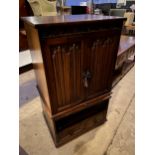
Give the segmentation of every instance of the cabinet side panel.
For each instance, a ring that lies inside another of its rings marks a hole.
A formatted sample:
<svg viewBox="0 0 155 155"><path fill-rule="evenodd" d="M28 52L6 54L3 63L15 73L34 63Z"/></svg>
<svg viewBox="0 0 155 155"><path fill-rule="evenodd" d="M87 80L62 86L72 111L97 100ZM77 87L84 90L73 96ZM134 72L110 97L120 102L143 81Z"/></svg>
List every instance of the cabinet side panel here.
<svg viewBox="0 0 155 155"><path fill-rule="evenodd" d="M25 23L26 32L28 37L28 42L31 53L31 54L33 65L35 72L38 88L39 92L45 106L43 106L45 111L51 116L51 108L50 103L48 90L47 85L45 73L44 64L43 62L39 39L38 30L37 30L29 25Z"/></svg>

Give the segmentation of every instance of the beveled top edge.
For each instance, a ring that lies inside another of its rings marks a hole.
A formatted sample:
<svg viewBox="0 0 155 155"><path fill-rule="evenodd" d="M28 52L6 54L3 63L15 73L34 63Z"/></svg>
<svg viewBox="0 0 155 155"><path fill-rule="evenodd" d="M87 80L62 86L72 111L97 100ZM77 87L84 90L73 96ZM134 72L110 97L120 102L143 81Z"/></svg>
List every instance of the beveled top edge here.
<svg viewBox="0 0 155 155"><path fill-rule="evenodd" d="M85 14L83 15L65 15L49 16L38 16L22 17L22 19L23 21L35 27L48 25L67 24L75 23L88 22L100 21L113 20L124 20L127 18L121 17L107 16L99 15L95 15Z"/></svg>

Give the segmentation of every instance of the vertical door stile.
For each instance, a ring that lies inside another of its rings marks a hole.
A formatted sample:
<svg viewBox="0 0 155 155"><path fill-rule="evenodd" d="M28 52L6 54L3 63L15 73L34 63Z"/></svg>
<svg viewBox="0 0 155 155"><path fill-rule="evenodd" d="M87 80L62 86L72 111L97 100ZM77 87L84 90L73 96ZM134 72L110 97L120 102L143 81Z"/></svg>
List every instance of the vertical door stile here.
<svg viewBox="0 0 155 155"><path fill-rule="evenodd" d="M57 93L59 89L58 83L57 72L57 63L56 65L57 61L57 52L56 48L50 48L50 53L52 53L51 56L52 54L51 58L52 56L52 64L54 72L54 76L56 84L56 91ZM61 102L61 100L59 96L58 98L59 95L60 94L56 93L57 95L57 101L59 105Z"/></svg>
<svg viewBox="0 0 155 155"><path fill-rule="evenodd" d="M94 40L92 43L92 47L90 48L91 56L91 62L95 62L94 63L90 63L91 73L92 73L92 77L91 81L93 81L93 78L95 74L96 70L95 69L95 65L94 65L96 62L96 53L95 55L96 49L96 43ZM92 90L94 86L93 84L91 85L90 86L90 90Z"/></svg>
<svg viewBox="0 0 155 155"><path fill-rule="evenodd" d="M71 79L72 83L71 86L72 84L72 96L71 94L72 98L72 102L74 102L76 99L76 65L74 64L78 63L74 61L76 61L75 56L76 53L75 48L75 42L74 44L73 42L72 47L71 61L72 63L70 65L71 69L72 77L71 75L72 81Z"/></svg>
<svg viewBox="0 0 155 155"><path fill-rule="evenodd" d="M66 106L68 103L69 105L71 101L70 96L71 92L70 94L70 79L71 81L70 76L70 53L71 55L70 51L71 52L68 46L65 46L65 48L63 52L63 63L64 73L63 71L64 79L64 88L65 98L65 102Z"/></svg>
<svg viewBox="0 0 155 155"><path fill-rule="evenodd" d="M101 83L103 87L103 89L107 88L105 86L106 81L106 77L104 75L105 69L106 71L107 63L107 53L108 55L107 50L107 46L105 44L106 39L104 37L102 44L103 57L101 58L103 58L102 61L102 71L101 69L102 74L102 78L100 79L102 79Z"/></svg>
<svg viewBox="0 0 155 155"><path fill-rule="evenodd" d="M62 105L64 106L66 103L66 93L65 89L66 91L65 80L65 69L64 58L65 48L63 45L61 48L61 63L62 67L62 71L61 75L62 73L63 83L63 92L64 96L63 100L64 100Z"/></svg>
<svg viewBox="0 0 155 155"><path fill-rule="evenodd" d="M103 73L105 69L104 68L104 60L105 62L104 58L105 52L103 51L102 42L103 42L101 37L100 46L100 54L101 52L100 61L100 67L99 74L102 76L99 76L100 85L100 91L103 91L101 89L104 89L104 85L102 84L103 82L102 81L104 80L104 76Z"/></svg>
<svg viewBox="0 0 155 155"><path fill-rule="evenodd" d="M52 55L53 63L54 73L56 84L56 89L57 95L58 105L63 105L63 99L62 84L61 74L62 72L61 63L61 59L60 46L57 47L53 48L52 49Z"/></svg>
<svg viewBox="0 0 155 155"><path fill-rule="evenodd" d="M83 56L83 52L81 47L82 45L82 41L81 44L78 46L77 47L78 58L77 67L77 77L78 75L77 80L77 97L80 101L83 97L83 93L84 93L82 85L82 75L81 77L82 73L83 61L82 62Z"/></svg>
<svg viewBox="0 0 155 155"><path fill-rule="evenodd" d="M61 101L63 106L64 104L65 106L65 96L64 91L65 93L64 88L64 78L63 74L64 70L63 72L62 58L62 47L58 46L58 60L57 60L59 64L58 66L59 66L58 72L59 76L59 81L60 79L59 83L60 81L60 87L61 91L62 101Z"/></svg>
<svg viewBox="0 0 155 155"><path fill-rule="evenodd" d="M107 45L109 53L108 58L109 69L107 74L109 78L108 77L106 84L107 82L107 86L106 87L110 89L110 85L112 84L108 83L111 81L112 75L112 67L114 62L113 61L114 53L113 49L113 45L114 43L113 42L115 41L112 37L110 41L109 39L108 45Z"/></svg>

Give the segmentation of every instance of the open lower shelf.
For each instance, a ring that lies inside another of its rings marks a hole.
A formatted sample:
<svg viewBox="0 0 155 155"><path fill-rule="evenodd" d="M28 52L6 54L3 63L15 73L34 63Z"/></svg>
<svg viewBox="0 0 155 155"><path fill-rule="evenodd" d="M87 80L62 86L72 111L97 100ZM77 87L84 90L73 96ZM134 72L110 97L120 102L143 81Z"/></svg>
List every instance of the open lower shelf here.
<svg viewBox="0 0 155 155"><path fill-rule="evenodd" d="M84 120L94 115L95 115L100 112L107 111L107 108L109 99L99 104L88 108L74 114L68 116L56 121L55 123L56 125L56 131L59 132L60 132L66 129L72 127L70 126L74 126L74 125L79 123Z"/></svg>
<svg viewBox="0 0 155 155"><path fill-rule="evenodd" d="M106 118L108 107L109 99L108 99L104 101L94 106L93 106L81 111L65 117L58 120L53 120L55 124L55 131L56 133L55 138L52 132L53 124L51 121L51 120L46 113L44 113L45 119L48 123L48 126L52 135L54 141L56 145L56 147L58 147L73 139L86 132L102 124L107 120Z"/></svg>
<svg viewBox="0 0 155 155"><path fill-rule="evenodd" d="M102 124L106 121L106 117L107 113L109 99L92 107L90 107L77 113L71 115L63 118L54 122L56 123L57 141L57 146L59 146L65 143L69 140L71 140L88 131Z"/></svg>

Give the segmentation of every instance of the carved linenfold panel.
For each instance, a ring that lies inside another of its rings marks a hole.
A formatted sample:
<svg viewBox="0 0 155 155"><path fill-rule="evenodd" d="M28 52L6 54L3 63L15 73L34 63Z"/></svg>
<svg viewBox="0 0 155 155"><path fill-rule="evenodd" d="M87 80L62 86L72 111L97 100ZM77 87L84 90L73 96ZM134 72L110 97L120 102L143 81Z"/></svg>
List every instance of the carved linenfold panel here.
<svg viewBox="0 0 155 155"><path fill-rule="evenodd" d="M103 46L103 47L113 43L113 40L110 38L100 38L102 39L98 39L93 42L92 46L92 50L93 50L98 46Z"/></svg>
<svg viewBox="0 0 155 155"><path fill-rule="evenodd" d="M103 47L104 45L108 45L114 42L113 41L111 38L107 38L103 43Z"/></svg>
<svg viewBox="0 0 155 155"><path fill-rule="evenodd" d="M50 67L53 72L54 79L55 83L55 87L51 86L51 88L55 88L51 92L55 91L56 95L52 98L56 98L52 101L55 102L56 100L57 104L56 111L60 111L80 103L85 100L98 96L109 91L110 89L110 81L111 73L112 67L114 63L114 54L117 51L112 49L116 46L116 40L117 38L109 36L109 38L105 33L104 35L100 34L100 37L89 36L89 35L82 39L80 37L75 41L74 37L68 38L70 39L65 39L61 42L53 42L52 40L48 42L47 47L49 50L49 55L50 59L48 61L52 62ZM89 73L89 77L87 73Z"/></svg>
<svg viewBox="0 0 155 155"><path fill-rule="evenodd" d="M81 102L81 101L83 98L82 92L81 87L82 89L81 80L81 65L82 67L81 58L81 54L82 56L81 50L81 46L79 42L77 43L70 44L66 44L55 46L50 46L51 59L52 63L52 67L54 68L54 72L56 84L56 88L58 105L60 110L66 107L67 105L70 106L70 104L75 104Z"/></svg>
<svg viewBox="0 0 155 155"><path fill-rule="evenodd" d="M87 92L87 97L90 98L97 96L107 91L109 91L108 90L110 86L109 80L110 76L111 76L109 71L107 70L107 66L111 72L114 61L113 57L114 57L115 52L113 49L114 46L116 42L116 38L112 37L105 37L107 36L93 40L95 39L88 40L86 44L84 56L84 61L87 57L87 61L85 64L84 68L85 70L89 70L91 74L91 77L88 81L89 88Z"/></svg>

